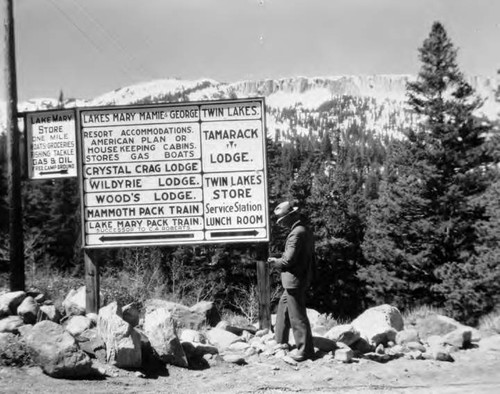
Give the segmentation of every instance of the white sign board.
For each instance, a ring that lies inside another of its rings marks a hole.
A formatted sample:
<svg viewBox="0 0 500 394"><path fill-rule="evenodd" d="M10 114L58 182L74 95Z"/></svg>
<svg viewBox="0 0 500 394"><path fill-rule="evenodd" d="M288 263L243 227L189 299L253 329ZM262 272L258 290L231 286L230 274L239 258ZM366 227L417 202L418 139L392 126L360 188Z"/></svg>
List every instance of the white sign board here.
<svg viewBox="0 0 500 394"><path fill-rule="evenodd" d="M27 149L28 177L31 179L47 179L73 177L77 177L77 156L75 114L75 110L56 110L52 111L29 112L25 114L25 122L27 141Z"/></svg>
<svg viewBox="0 0 500 394"><path fill-rule="evenodd" d="M79 110L80 132L80 150L82 203L83 247L102 248L124 246L194 244L240 242L265 242L269 240L264 103L263 99L240 100L147 106L92 108Z"/></svg>

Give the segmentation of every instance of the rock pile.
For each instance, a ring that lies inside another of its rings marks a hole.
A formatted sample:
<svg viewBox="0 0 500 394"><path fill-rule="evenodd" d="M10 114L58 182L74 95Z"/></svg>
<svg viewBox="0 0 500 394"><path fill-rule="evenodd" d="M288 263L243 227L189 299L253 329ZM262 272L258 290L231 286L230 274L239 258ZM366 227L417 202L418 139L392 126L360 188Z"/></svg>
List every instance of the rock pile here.
<svg viewBox="0 0 500 394"><path fill-rule="evenodd" d="M145 305L143 318L134 305L121 306L115 302L102 307L97 314L85 314L85 287L70 292L64 301L62 317L52 303L39 294L12 292L0 295L0 333L10 333L26 343L35 362L47 375L59 378L80 378L107 372L93 366L106 364L125 369L145 370L159 363L194 369L213 366L223 362L238 364L262 363L275 358L294 365L298 364L289 355L294 351L293 334L289 345L278 344L270 330L254 326L236 327L222 320L211 302L202 302L190 307L163 300L151 299ZM337 362L348 363L357 358L364 358L385 363L393 358L426 359L453 361L453 352L466 348L479 339L478 331L439 314L405 326L399 310L391 305L381 305L367 310L350 323L328 328L315 310L309 310L316 356L311 362ZM500 340L489 337L488 345L492 349L500 348ZM0 344L5 334L0 334Z"/></svg>

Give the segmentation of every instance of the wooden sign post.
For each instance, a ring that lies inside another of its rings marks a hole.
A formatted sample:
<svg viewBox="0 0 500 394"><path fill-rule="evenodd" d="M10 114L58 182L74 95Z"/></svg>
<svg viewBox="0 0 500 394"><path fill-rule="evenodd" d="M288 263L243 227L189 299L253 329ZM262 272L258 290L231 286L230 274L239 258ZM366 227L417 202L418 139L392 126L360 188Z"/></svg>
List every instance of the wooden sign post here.
<svg viewBox="0 0 500 394"><path fill-rule="evenodd" d="M267 328L271 328L270 301L270 287L269 266L266 260L262 261L257 261L256 265L257 273L257 283L259 298L259 323L261 329Z"/></svg>
<svg viewBox="0 0 500 394"><path fill-rule="evenodd" d="M78 109L76 118L79 174L82 216L82 245L85 250L88 310L98 310L99 277L97 255L91 254L88 249L101 249L121 247L194 245L240 243L268 243L270 234L268 212L265 106L263 98L250 99L104 107L89 107ZM266 262L261 262L257 266L260 297L262 326L270 326L269 309L269 274Z"/></svg>
<svg viewBox="0 0 500 394"><path fill-rule="evenodd" d="M25 289L25 272L23 231L22 222L21 183L20 139L18 127L17 110L17 92L16 73L15 52L13 6L13 0L0 0L0 13L4 28L4 44L2 49L5 61L3 73L3 87L7 103L6 119L7 127L6 133L7 137L9 216L10 262L10 289L13 291Z"/></svg>
<svg viewBox="0 0 500 394"><path fill-rule="evenodd" d="M85 278L86 290L86 313L98 313L100 305L100 287L99 266L98 253L95 251L87 249L84 249Z"/></svg>

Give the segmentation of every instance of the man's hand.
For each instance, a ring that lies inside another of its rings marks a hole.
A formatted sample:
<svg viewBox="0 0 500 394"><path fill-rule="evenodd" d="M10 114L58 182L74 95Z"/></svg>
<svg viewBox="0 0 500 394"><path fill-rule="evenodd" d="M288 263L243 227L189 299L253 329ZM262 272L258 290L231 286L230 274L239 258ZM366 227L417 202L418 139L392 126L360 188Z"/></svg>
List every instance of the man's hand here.
<svg viewBox="0 0 500 394"><path fill-rule="evenodd" d="M268 264L273 268L279 269L280 265L279 263L279 259L278 258L270 257L267 260Z"/></svg>

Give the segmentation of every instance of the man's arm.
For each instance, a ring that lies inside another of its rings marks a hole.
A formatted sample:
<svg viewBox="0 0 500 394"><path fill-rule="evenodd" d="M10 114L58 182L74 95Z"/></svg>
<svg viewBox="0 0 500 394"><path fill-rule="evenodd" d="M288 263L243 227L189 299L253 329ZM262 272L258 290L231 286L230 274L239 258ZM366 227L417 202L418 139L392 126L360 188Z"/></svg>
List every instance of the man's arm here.
<svg viewBox="0 0 500 394"><path fill-rule="evenodd" d="M274 258L272 257L268 259L268 262L281 271L289 271L297 262L297 256L303 237L303 231L292 231L292 232L287 239L284 252L280 258Z"/></svg>

